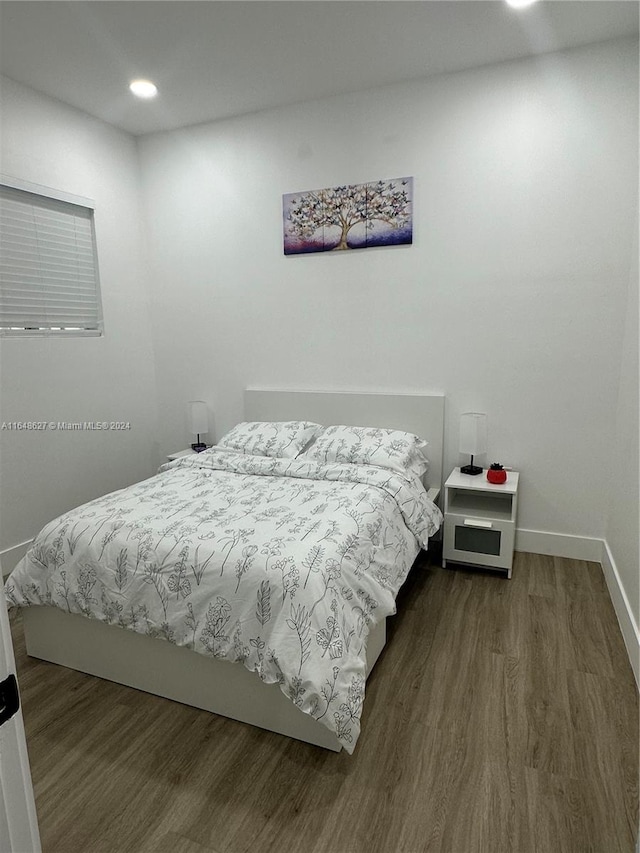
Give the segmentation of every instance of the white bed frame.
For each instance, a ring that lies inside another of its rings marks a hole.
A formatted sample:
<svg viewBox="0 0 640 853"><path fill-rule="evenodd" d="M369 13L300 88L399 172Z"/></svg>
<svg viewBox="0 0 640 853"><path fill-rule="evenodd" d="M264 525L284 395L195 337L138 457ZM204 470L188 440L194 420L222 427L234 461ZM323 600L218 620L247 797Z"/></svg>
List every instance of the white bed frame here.
<svg viewBox="0 0 640 853"><path fill-rule="evenodd" d="M267 685L243 667L212 659L166 642L45 606L24 608L23 616L26 647L29 655L177 701L335 751L342 748L336 737L320 723L298 710L276 685ZM430 462L427 485L431 499L436 499L441 489L444 421L444 395L365 393L247 389L244 398L246 420L312 420L326 425L337 424L385 427L413 432L429 441L427 452ZM367 643L367 674L371 670L385 644L386 628L384 621L372 630Z"/></svg>

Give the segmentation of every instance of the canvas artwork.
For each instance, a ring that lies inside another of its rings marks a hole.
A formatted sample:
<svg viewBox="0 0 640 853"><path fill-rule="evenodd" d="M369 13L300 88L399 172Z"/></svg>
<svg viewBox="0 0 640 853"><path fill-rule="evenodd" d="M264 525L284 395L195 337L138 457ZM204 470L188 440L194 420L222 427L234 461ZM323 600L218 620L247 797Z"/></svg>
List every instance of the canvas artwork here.
<svg viewBox="0 0 640 853"><path fill-rule="evenodd" d="M355 185L348 185L283 195L284 254L288 255L404 244L412 244L413 177L403 177Z"/></svg>

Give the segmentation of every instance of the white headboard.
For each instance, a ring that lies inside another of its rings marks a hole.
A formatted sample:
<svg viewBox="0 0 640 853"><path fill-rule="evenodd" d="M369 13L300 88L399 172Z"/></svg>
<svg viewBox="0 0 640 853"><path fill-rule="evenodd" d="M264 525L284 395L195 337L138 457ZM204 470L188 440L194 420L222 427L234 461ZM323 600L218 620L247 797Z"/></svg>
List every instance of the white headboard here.
<svg viewBox="0 0 640 853"><path fill-rule="evenodd" d="M399 394L379 392L311 391L277 390L250 388L244 391L244 417L249 421L311 420L325 425L340 424L352 426L370 426L404 430L415 434L428 441L427 454L430 464L427 480L430 487L442 488L444 425L444 409L445 397L441 394Z"/></svg>

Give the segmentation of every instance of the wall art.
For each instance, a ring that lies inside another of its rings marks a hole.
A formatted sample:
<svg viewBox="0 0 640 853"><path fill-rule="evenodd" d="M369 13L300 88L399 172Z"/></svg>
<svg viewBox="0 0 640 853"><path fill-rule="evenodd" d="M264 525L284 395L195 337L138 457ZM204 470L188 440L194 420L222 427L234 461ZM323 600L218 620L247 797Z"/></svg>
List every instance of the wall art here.
<svg viewBox="0 0 640 853"><path fill-rule="evenodd" d="M412 243L413 177L403 177L362 184L350 185L283 195L284 255L377 247Z"/></svg>

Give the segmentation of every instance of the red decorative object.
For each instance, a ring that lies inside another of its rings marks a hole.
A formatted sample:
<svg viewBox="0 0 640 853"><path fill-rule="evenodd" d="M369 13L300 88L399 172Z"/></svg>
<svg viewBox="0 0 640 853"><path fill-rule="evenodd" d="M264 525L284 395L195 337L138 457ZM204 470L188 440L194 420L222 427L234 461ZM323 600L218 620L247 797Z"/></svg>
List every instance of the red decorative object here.
<svg viewBox="0 0 640 853"><path fill-rule="evenodd" d="M487 481L493 484L502 484L506 482L507 478L507 473L499 463L493 463L487 471Z"/></svg>

